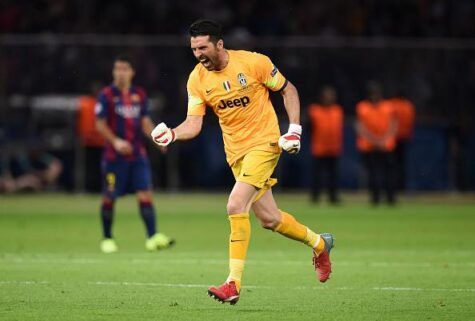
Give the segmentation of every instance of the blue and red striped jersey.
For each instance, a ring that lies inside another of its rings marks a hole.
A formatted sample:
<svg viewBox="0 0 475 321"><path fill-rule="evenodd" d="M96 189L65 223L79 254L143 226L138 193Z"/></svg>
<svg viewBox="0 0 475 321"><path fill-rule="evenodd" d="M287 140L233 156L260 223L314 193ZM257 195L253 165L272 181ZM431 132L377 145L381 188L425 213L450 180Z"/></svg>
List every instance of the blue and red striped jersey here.
<svg viewBox="0 0 475 321"><path fill-rule="evenodd" d="M133 147L133 154L125 156L117 153L110 142L106 142L104 149L104 156L107 161L120 160L132 161L141 156L147 157L142 129L142 117L148 116L149 110L149 104L147 96L143 89L135 85L131 86L128 92L122 92L113 84L103 88L98 97L95 112L97 117L101 118L106 120L109 127L118 137L128 141Z"/></svg>

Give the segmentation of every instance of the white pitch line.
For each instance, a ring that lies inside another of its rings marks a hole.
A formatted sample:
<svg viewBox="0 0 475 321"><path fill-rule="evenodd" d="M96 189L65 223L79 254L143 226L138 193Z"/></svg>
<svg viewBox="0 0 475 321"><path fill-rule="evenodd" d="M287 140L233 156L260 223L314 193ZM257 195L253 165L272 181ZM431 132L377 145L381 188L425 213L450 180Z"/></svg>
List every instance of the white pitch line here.
<svg viewBox="0 0 475 321"><path fill-rule="evenodd" d="M182 288L202 288L207 287L210 285L200 284L185 284L177 283L179 284L165 283L155 283L133 282L117 282L101 281L97 281L95 282L88 282L88 284L97 285L105 285L126 286L142 286L161 287Z"/></svg>
<svg viewBox="0 0 475 321"><path fill-rule="evenodd" d="M400 287L375 287L367 289L362 288L340 287L323 287L313 286L315 287L301 286L285 287L265 286L247 285L243 288L254 289L270 289L275 290L279 289L302 290L336 290L340 291L347 290L362 290L385 291L427 291L450 292L475 292L475 288L460 289L458 288L451 289L443 288L422 288ZM185 284L177 283L179 284L164 283L142 282L117 282L97 281L95 282L88 282L88 284L97 285L131 286L141 286L160 287L183 288L206 288L210 285L202 284Z"/></svg>
<svg viewBox="0 0 475 321"><path fill-rule="evenodd" d="M50 282L46 281L13 281L9 280L11 281L0 281L0 286L5 285L43 285L50 284Z"/></svg>
<svg viewBox="0 0 475 321"><path fill-rule="evenodd" d="M342 287L312 286L314 287L302 286L282 287L268 286L246 285L245 289L264 289L277 290L281 289L300 290L319 290L356 291L363 290L405 292L423 291L430 292L475 292L475 288L430 288L396 287L376 287L370 288ZM187 288L207 288L209 284L197 284L175 283L165 283L143 282L125 281L121 282L105 281L90 281L86 284L101 286L126 286L149 287ZM53 282L28 280L24 281L17 281L13 280L3 281L0 280L0 286L11 285L47 285L54 284Z"/></svg>
<svg viewBox="0 0 475 321"><path fill-rule="evenodd" d="M469 288L463 289L455 288L451 289L443 288L421 288L401 287L375 287L371 289L373 290L380 291L424 291L445 292L475 292L475 288Z"/></svg>

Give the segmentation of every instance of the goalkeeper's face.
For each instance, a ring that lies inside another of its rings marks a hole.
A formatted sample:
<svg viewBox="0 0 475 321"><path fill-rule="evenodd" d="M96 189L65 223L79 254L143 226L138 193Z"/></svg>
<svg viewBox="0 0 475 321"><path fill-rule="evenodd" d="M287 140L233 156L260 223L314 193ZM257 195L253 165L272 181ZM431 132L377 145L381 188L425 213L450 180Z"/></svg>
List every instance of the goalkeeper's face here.
<svg viewBox="0 0 475 321"><path fill-rule="evenodd" d="M199 36L195 37L191 37L190 42L191 48L196 59L209 71L218 70L222 64L222 61L220 61L220 52L224 50L223 46L223 42L224 41L220 40L215 43L211 41L209 36Z"/></svg>
<svg viewBox="0 0 475 321"><path fill-rule="evenodd" d="M119 87L127 87L131 85L132 79L134 76L134 70L130 63L126 61L117 60L114 64L113 71L113 79L115 84Z"/></svg>

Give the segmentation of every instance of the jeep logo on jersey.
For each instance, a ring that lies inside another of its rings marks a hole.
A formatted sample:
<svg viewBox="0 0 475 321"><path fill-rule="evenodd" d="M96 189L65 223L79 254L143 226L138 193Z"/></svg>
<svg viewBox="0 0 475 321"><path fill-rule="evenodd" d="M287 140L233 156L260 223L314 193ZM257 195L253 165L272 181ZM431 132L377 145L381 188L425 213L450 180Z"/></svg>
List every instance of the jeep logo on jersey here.
<svg viewBox="0 0 475 321"><path fill-rule="evenodd" d="M246 107L250 102L250 98L246 96L243 97L234 99L222 100L221 99L217 107L221 109L239 107Z"/></svg>
<svg viewBox="0 0 475 321"><path fill-rule="evenodd" d="M243 73L239 73L237 76L237 78L240 84L243 88L247 86L247 81L244 74Z"/></svg>

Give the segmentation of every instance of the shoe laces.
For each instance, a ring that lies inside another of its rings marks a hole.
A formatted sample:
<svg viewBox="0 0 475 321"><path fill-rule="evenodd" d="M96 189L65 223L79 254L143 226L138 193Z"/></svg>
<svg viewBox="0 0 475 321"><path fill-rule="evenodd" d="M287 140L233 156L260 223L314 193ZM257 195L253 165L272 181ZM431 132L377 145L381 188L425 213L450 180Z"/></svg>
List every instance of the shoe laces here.
<svg viewBox="0 0 475 321"><path fill-rule="evenodd" d="M319 268L320 266L320 264L317 256L313 256L312 261L314 262L312 262L315 268Z"/></svg>
<svg viewBox="0 0 475 321"><path fill-rule="evenodd" d="M224 283L224 284L220 286L220 290L224 292L227 295L233 295L237 293L238 293L237 290L236 286L234 282L230 282L228 283Z"/></svg>
<svg viewBox="0 0 475 321"><path fill-rule="evenodd" d="M313 264L315 268L315 269L320 268L322 264L321 260L320 260L325 251L321 253L318 256L315 254L312 259L313 260Z"/></svg>

